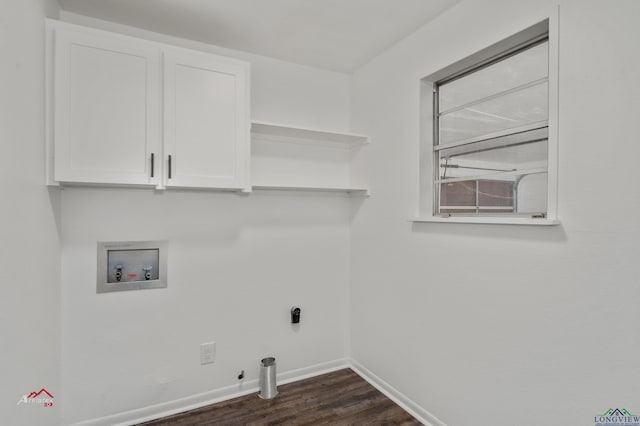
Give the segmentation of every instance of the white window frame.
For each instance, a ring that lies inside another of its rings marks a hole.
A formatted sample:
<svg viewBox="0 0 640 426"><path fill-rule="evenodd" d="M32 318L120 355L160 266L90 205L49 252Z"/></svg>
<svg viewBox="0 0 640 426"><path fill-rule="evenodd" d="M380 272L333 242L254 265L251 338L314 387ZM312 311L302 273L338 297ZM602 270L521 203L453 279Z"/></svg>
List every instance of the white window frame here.
<svg viewBox="0 0 640 426"><path fill-rule="evenodd" d="M431 73L420 80L420 135L417 194L418 205L412 221L417 222L468 223L535 225L556 225L560 223L557 209L558 153L558 11L555 7L551 12L524 29L473 54L459 60L450 65ZM463 73L491 61L520 46L546 34L548 38L549 69L548 80L548 169L547 206L546 217L530 217L502 215L490 216L475 215L467 216L450 216L433 214L435 210L434 157L434 88L436 83L450 76Z"/></svg>

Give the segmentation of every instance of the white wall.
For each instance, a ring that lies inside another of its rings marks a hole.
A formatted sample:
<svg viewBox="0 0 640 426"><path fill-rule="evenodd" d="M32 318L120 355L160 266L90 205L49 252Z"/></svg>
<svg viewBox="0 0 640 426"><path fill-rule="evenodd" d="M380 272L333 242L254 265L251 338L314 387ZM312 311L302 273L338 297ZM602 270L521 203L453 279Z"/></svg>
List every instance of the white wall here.
<svg viewBox="0 0 640 426"><path fill-rule="evenodd" d="M464 1L358 70L353 79L352 116L354 131L371 135L372 143L365 167L369 169L373 197L359 207L352 229L351 341L352 357L448 425L568 425L591 424L594 415L612 407L625 407L634 413L640 412L640 341L638 337L640 290L637 263L640 235L638 183L640 150L640 60L637 43L640 38L640 3L636 1L588 1L568 0L560 2L560 121L559 210L562 226L550 227L409 223L416 200L413 192L415 173L407 165L417 164L419 79L525 27L532 16L555 3L550 1ZM607 165L616 163L615 172Z"/></svg>
<svg viewBox="0 0 640 426"><path fill-rule="evenodd" d="M58 197L55 190L50 194L44 184L44 17L58 14L55 1L25 0L17 2L4 1L0 3L0 131L0 144L2 148L0 159L0 195L2 202L0 210L0 285L2 292L0 301L0 425L27 426L58 424L59 419L59 401L62 397L59 376L60 345L59 312L60 251L56 223ZM54 407L16 405L21 396L44 387L54 395Z"/></svg>
<svg viewBox="0 0 640 426"><path fill-rule="evenodd" d="M236 378L241 369L247 370L246 381L257 380L260 358L275 355L279 374L323 365L348 357L348 299L350 224L349 199L344 195L265 192L243 196L226 193L172 190L158 193L143 189L67 188L62 191L62 374L65 393L64 424L85 421L216 390L223 396L242 390ZM348 76L105 23L63 13L65 19L181 45L203 49L252 61L252 114L254 119L346 131L349 121L349 80ZM168 289L96 295L96 241L169 239ZM199 345L211 341L217 342L216 364L199 366ZM302 307L302 323L293 329L288 312L293 304Z"/></svg>
<svg viewBox="0 0 640 426"><path fill-rule="evenodd" d="M236 377L243 368L249 381L257 378L260 358L275 355L280 374L347 357L347 310L349 246L348 201L340 196L316 196L269 194L253 194L249 197L230 194L178 191L155 194L150 190L69 188L64 190L62 200L63 260L62 308L63 386L65 390L64 424L145 407L227 387L226 395L240 391ZM95 291L96 241L146 240L169 239L168 289L96 295ZM216 364L199 366L199 344L211 341L217 342ZM303 308L301 327L291 327L288 309L297 304Z"/></svg>

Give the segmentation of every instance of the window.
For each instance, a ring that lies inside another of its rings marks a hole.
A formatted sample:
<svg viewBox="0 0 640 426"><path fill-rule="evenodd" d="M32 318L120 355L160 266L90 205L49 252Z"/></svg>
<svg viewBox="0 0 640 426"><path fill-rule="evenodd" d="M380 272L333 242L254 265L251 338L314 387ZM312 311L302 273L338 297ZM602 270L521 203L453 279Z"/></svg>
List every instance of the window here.
<svg viewBox="0 0 640 426"><path fill-rule="evenodd" d="M431 158L429 167L421 166L421 197L431 191L431 212L433 218L502 218L508 221L515 218L540 219L555 218L555 138L550 145L550 127L555 126L556 73L552 71L555 64L550 53L556 46L550 46L548 19L422 80L422 109L430 109L430 113L422 112L422 120L430 123L430 133L423 130L422 159ZM431 168L429 180L425 177L427 168Z"/></svg>

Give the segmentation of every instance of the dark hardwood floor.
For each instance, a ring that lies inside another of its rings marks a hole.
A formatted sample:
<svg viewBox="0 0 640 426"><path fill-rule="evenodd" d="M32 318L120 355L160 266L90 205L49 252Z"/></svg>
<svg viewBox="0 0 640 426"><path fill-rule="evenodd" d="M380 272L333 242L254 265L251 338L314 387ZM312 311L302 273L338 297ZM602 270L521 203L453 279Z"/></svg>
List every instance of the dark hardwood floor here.
<svg viewBox="0 0 640 426"><path fill-rule="evenodd" d="M285 385L278 386L278 396L270 400L264 400L253 394L141 424L147 426L182 426L283 425L420 425L420 423L350 369L345 369Z"/></svg>

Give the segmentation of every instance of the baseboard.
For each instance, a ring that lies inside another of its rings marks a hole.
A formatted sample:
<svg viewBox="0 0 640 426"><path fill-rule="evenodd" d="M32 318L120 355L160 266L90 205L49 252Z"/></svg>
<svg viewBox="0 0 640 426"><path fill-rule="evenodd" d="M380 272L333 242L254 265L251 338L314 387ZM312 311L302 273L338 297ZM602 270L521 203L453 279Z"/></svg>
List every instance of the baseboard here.
<svg viewBox="0 0 640 426"><path fill-rule="evenodd" d="M315 365L310 367L306 367L277 374L277 383L282 385L317 376L350 367L350 358L343 358ZM258 389L258 384L256 379L256 393Z"/></svg>
<svg viewBox="0 0 640 426"><path fill-rule="evenodd" d="M402 408L426 426L446 426L446 424L420 406L362 365L355 360L351 359L349 363L352 370L369 383Z"/></svg>
<svg viewBox="0 0 640 426"><path fill-rule="evenodd" d="M195 409L219 402L258 392L259 388L258 379L244 381L241 385L235 385L222 388L155 405L76 423L72 426L127 426ZM277 378L278 384L285 384L350 367L350 361L347 357L299 369L278 373Z"/></svg>

